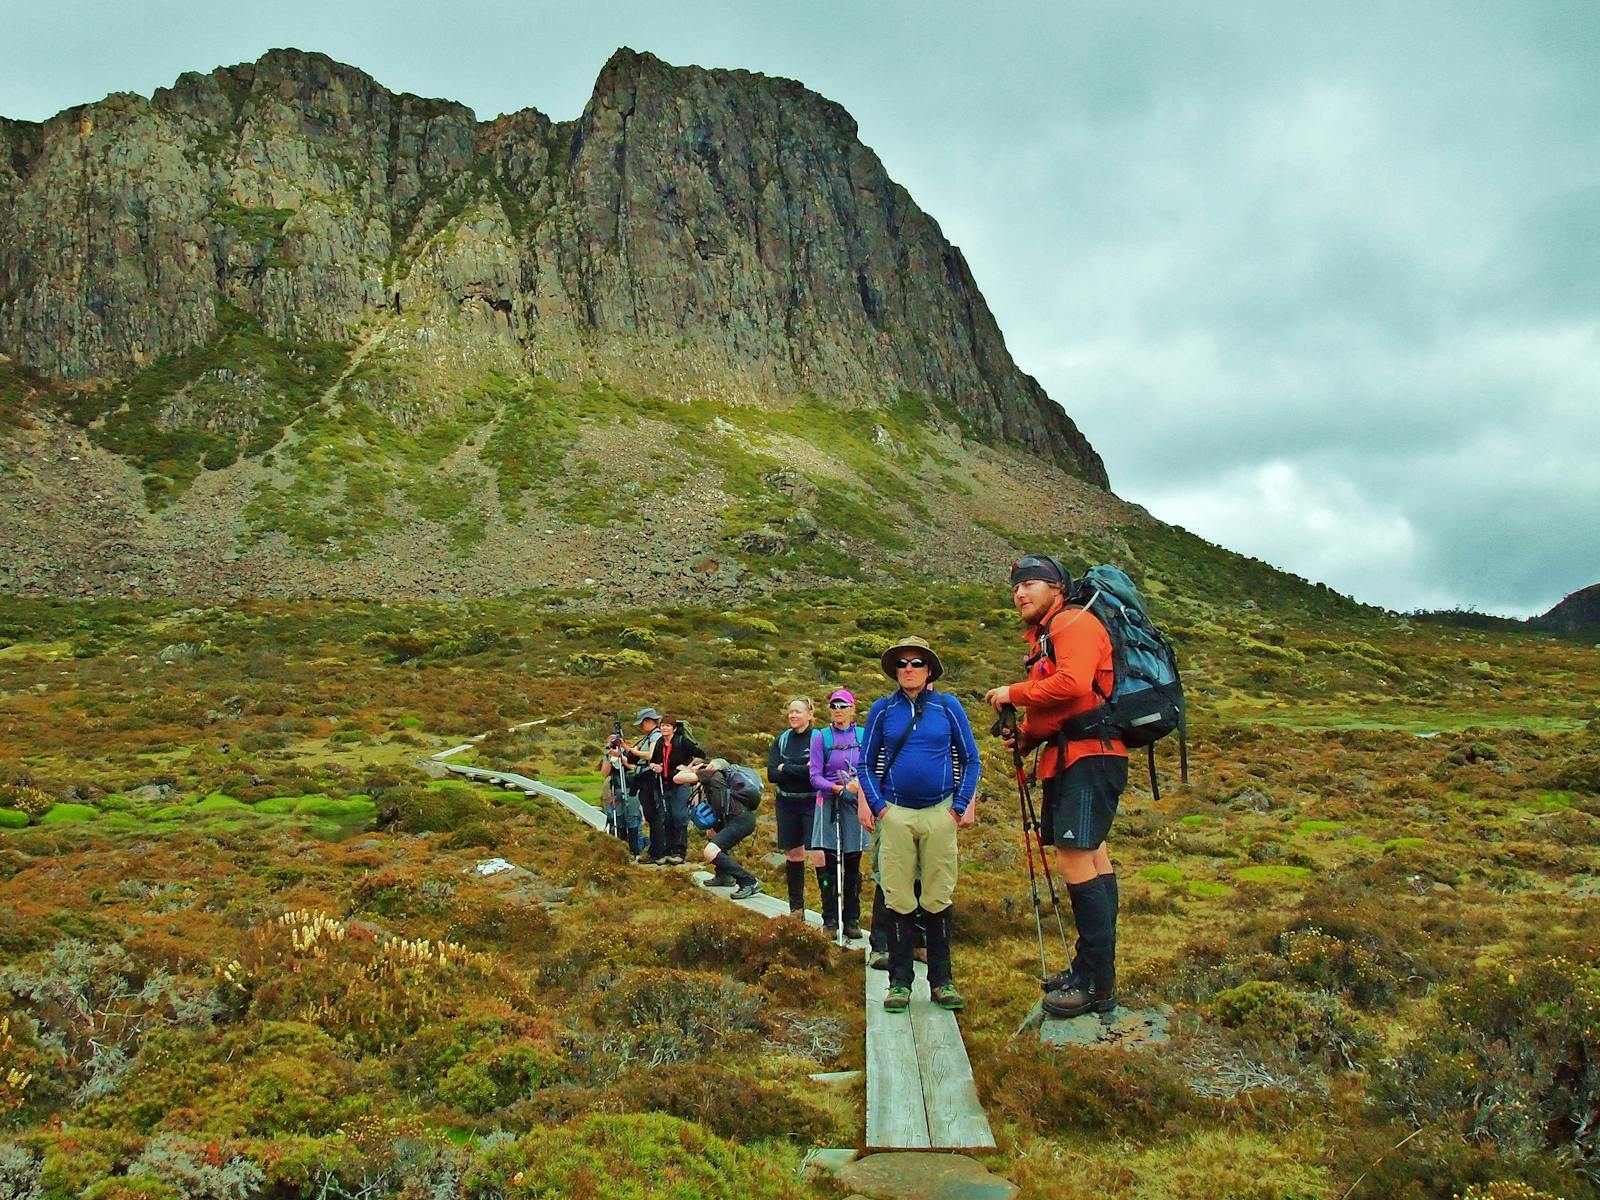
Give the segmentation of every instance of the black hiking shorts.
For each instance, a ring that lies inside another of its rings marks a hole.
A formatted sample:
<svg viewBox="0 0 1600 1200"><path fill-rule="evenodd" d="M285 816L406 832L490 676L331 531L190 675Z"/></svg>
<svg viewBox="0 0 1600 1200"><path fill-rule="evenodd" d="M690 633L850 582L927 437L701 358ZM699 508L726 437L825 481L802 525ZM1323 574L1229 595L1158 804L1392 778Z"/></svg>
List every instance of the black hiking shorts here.
<svg viewBox="0 0 1600 1200"><path fill-rule="evenodd" d="M777 843L779 850L786 851L806 846L811 832L817 806L814 797L808 796L798 800L792 800L780 793L776 803Z"/></svg>
<svg viewBox="0 0 1600 1200"><path fill-rule="evenodd" d="M1042 841L1062 849L1095 850L1105 842L1118 809L1120 796L1127 784L1128 760L1124 756L1097 754L1078 759L1067 771L1043 780L1044 805L1040 820Z"/></svg>

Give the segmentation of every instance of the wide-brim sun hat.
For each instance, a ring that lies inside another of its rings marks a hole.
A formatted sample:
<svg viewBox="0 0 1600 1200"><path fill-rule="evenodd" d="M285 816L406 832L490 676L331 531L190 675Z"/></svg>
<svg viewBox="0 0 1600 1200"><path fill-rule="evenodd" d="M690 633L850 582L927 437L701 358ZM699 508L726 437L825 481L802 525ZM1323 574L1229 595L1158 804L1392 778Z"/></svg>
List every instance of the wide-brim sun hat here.
<svg viewBox="0 0 1600 1200"><path fill-rule="evenodd" d="M647 707L640 710L633 723L636 726L642 725L645 720L660 720L660 714L652 707Z"/></svg>
<svg viewBox="0 0 1600 1200"><path fill-rule="evenodd" d="M930 683L940 678L943 673L942 663L927 641L919 637L912 636L901 639L881 654L880 663L885 675L894 681L899 678L894 660L907 651L914 651L931 661L929 679Z"/></svg>

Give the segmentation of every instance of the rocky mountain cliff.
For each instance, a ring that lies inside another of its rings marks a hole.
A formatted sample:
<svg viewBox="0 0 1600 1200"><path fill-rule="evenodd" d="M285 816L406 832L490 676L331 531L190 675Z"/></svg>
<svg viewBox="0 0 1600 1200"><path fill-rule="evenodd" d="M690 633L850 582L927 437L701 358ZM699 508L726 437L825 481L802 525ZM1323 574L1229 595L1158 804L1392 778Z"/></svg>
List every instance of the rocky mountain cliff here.
<svg viewBox="0 0 1600 1200"><path fill-rule="evenodd" d="M1544 614L1529 619L1527 623L1532 628L1543 631L1569 635L1589 633L1600 630L1600 584L1595 584L1570 594Z"/></svg>
<svg viewBox="0 0 1600 1200"><path fill-rule="evenodd" d="M126 375L219 338L233 313L251 317L271 339L354 344L379 314L452 314L508 341L527 369L560 381L599 377L636 390L750 400L801 393L884 402L909 394L950 406L976 436L1018 444L1091 483L1107 485L1102 462L1068 417L1014 363L960 253L885 171L844 109L792 82L743 72L673 67L649 55L619 50L606 65L580 118L558 123L531 109L480 123L464 105L391 93L362 72L319 55L278 49L254 63L187 75L150 98L120 93L37 124L0 120L0 352L49 380L86 381Z"/></svg>

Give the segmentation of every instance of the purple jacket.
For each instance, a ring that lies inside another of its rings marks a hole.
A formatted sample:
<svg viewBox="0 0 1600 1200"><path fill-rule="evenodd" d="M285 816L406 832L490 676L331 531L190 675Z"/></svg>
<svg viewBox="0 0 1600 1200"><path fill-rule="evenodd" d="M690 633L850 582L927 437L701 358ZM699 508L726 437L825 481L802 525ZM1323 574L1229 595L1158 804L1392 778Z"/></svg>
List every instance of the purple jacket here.
<svg viewBox="0 0 1600 1200"><path fill-rule="evenodd" d="M811 783L818 793L819 799L833 796L833 785L838 783L846 772L858 769L861 745L865 742L861 726L852 726L842 730L834 730L834 746L832 752L825 752L822 729L812 733L809 757Z"/></svg>

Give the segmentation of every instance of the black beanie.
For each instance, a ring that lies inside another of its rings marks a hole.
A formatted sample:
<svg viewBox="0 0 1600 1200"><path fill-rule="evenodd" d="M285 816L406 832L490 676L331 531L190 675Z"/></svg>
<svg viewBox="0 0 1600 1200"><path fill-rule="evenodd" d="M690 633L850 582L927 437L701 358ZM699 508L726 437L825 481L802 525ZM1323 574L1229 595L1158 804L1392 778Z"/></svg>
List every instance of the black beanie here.
<svg viewBox="0 0 1600 1200"><path fill-rule="evenodd" d="M1061 585L1069 589L1071 582L1070 576L1058 561L1047 555L1028 554L1013 564L1009 582L1013 587L1022 582L1030 580L1040 580Z"/></svg>

